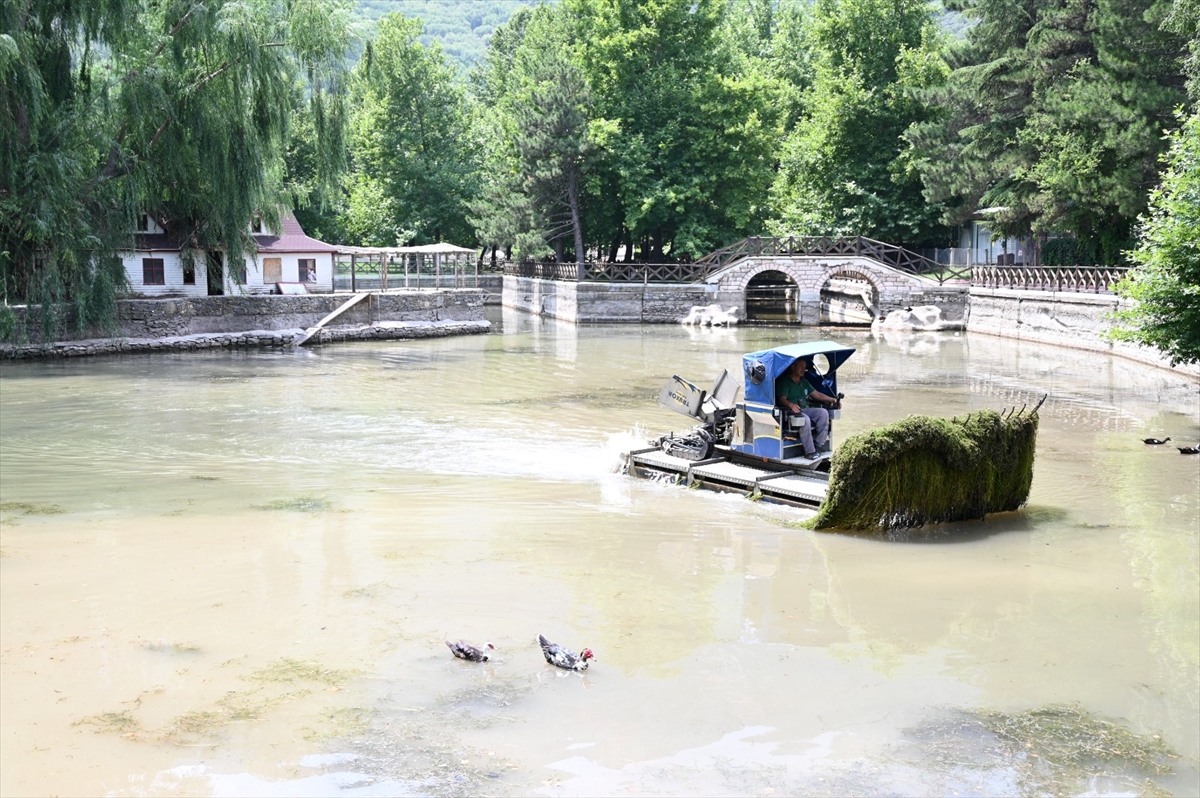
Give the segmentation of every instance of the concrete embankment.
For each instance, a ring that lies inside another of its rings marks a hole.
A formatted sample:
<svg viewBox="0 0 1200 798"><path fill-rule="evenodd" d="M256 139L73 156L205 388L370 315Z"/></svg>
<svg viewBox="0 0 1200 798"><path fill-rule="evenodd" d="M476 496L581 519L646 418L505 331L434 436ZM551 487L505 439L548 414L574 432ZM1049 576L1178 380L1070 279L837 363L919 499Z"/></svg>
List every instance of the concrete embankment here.
<svg viewBox="0 0 1200 798"><path fill-rule="evenodd" d="M503 279L503 303L505 307L574 323L678 323L688 315L692 307L709 305L715 301L716 288L703 283L658 284L628 283L602 283L561 281L505 275Z"/></svg>
<svg viewBox="0 0 1200 798"><path fill-rule="evenodd" d="M147 339L114 338L82 340L3 348L3 354L18 359L72 357L121 353L179 351L228 348L282 348L290 346L306 332L302 328L280 330L257 330L229 333L198 334ZM492 325L486 320L474 321L400 322L379 322L371 325L341 326L323 329L307 341L307 345L343 341L416 339L487 333Z"/></svg>
<svg viewBox="0 0 1200 798"><path fill-rule="evenodd" d="M24 342L0 347L0 355L21 358L77 356L109 353L235 347L286 346L351 297L350 293L295 296L235 296L167 299L134 299L118 301L117 329L110 334L93 330L77 331L67 318L49 340L42 342L40 308L14 307L19 329L26 333ZM419 338L487 332L490 325L484 318L485 292L479 289L445 289L437 291L405 291L374 294L339 317L336 325L321 331L310 343L351 340Z"/></svg>
<svg viewBox="0 0 1200 798"><path fill-rule="evenodd" d="M1112 324L1111 313L1127 306L1127 301L1110 294L1100 294L976 288L970 290L967 332L1033 341L1110 354L1163 368L1200 380L1200 366L1193 364L1172 367L1167 359L1154 350L1131 344L1111 341L1105 334Z"/></svg>

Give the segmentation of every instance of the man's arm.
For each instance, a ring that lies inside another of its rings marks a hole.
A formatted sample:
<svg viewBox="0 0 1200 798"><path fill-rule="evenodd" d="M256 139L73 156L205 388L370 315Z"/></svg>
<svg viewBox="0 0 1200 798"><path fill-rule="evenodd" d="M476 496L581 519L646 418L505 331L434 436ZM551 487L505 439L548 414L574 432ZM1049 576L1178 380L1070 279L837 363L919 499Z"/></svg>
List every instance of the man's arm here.
<svg viewBox="0 0 1200 798"><path fill-rule="evenodd" d="M800 410L800 406L787 399L785 395L779 394L776 398L776 405L782 409L788 410L793 413L798 413Z"/></svg>

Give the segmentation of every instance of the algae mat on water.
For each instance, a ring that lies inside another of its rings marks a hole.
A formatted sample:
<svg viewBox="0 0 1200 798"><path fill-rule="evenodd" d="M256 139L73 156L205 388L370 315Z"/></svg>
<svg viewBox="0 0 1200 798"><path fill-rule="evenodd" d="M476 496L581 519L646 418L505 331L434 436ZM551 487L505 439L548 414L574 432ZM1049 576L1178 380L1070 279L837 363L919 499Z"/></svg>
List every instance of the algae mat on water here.
<svg viewBox="0 0 1200 798"><path fill-rule="evenodd" d="M1031 487L1038 421L1037 408L1030 412L1011 413L1007 417L990 410L947 419L914 414L891 425L849 437L832 458L828 494L812 524L815 529L900 529L947 521L981 519L985 514L1015 510L1026 502Z"/></svg>

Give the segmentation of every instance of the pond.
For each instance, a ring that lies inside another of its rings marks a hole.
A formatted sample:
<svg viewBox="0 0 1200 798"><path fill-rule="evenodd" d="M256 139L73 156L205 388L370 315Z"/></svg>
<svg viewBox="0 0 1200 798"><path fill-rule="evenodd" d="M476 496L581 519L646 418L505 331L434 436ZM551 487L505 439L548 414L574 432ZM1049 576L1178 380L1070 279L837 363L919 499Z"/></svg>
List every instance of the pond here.
<svg viewBox="0 0 1200 798"><path fill-rule="evenodd" d="M1195 444L1200 436L1198 385L1128 361L1041 345L950 333L877 338L849 330L581 327L505 313L492 336L348 344L291 352L208 352L0 365L0 793L147 795L639 794L1183 794L1200 792L1200 460L1140 442L1150 435ZM1031 500L1023 512L888 537L816 533L795 527L802 510L624 477L615 471L621 452L653 433L686 428L687 420L655 406L658 388L673 372L705 384L724 366L737 373L742 352L829 336L858 348L838 380L848 399L834 439L917 412L940 414L1045 402ZM545 665L537 634L597 657L583 676ZM442 643L448 638L496 644L488 664L458 662Z"/></svg>

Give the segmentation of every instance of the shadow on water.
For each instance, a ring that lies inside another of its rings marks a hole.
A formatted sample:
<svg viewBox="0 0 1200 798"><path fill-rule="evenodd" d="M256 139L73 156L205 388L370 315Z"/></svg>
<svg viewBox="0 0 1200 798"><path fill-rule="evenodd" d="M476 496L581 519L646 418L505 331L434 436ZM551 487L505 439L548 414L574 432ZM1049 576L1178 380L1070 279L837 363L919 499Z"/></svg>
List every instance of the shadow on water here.
<svg viewBox="0 0 1200 798"><path fill-rule="evenodd" d="M949 522L916 528L886 531L830 529L816 530L821 534L829 534L876 543L897 544L930 544L937 545L975 543L1010 534L1035 532L1049 524L1062 524L1069 516L1068 511L1062 508L1036 505L1023 508L1012 512L993 514L982 520ZM790 528L807 528L800 522L771 518L772 523Z"/></svg>

